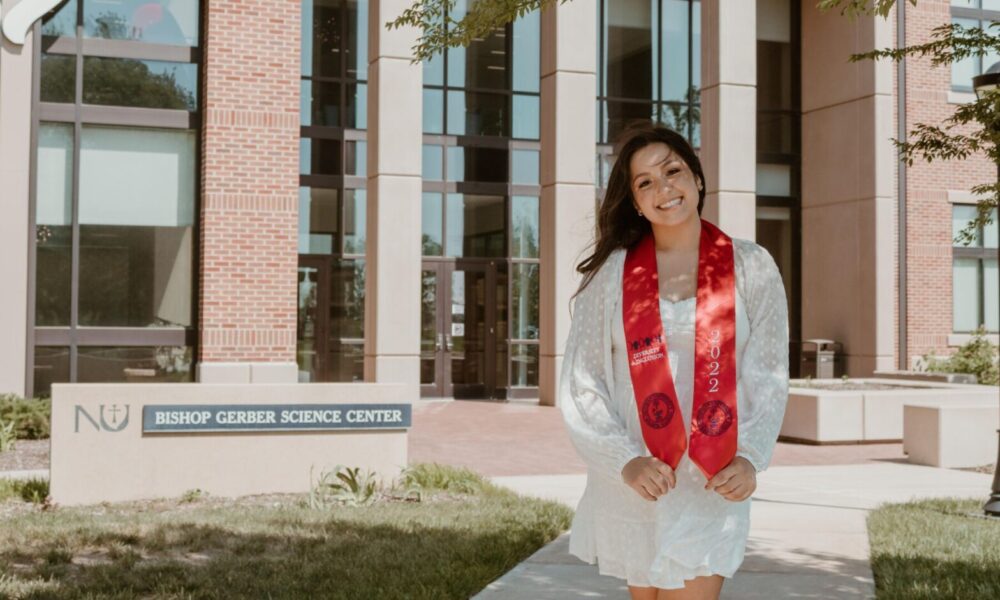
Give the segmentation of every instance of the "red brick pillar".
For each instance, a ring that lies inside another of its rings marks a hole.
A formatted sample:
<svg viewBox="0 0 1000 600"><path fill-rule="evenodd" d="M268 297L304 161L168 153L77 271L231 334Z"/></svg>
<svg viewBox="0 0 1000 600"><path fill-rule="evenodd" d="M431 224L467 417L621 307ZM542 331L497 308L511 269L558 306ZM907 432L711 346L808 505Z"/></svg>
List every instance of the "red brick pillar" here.
<svg viewBox="0 0 1000 600"><path fill-rule="evenodd" d="M201 185L200 330L198 380L204 382L296 381L297 234L300 49L300 0L202 0L207 3L203 52L203 99Z"/></svg>

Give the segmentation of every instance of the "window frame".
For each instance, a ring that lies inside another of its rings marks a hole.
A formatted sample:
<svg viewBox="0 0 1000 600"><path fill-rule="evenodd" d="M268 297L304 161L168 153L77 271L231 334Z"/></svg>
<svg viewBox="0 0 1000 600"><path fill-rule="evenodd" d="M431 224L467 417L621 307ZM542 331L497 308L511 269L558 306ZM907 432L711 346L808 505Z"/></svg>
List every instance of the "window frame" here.
<svg viewBox="0 0 1000 600"><path fill-rule="evenodd" d="M977 229L977 245L962 245L952 241L952 255L951 272L953 292L952 300L954 304L954 288L955 284L954 269L954 260L959 259L971 259L977 261L977 272L976 276L977 286L975 293L977 301L977 326L985 327L986 311L985 260L998 260L998 248L985 246L984 228L980 225ZM972 334L975 330L960 330L956 328L954 318L954 306L951 327L953 334ZM954 221L954 213L957 207L964 206L975 206L965 203L953 203L952 208L952 217ZM986 329L987 334L998 334L1000 330L992 330ZM997 217L993 218L993 226L1000 227Z"/></svg>
<svg viewBox="0 0 1000 600"><path fill-rule="evenodd" d="M80 251L79 193L80 189L80 151L84 125L114 126L138 129L160 129L193 130L195 134L195 160L192 236L195 240L200 238L201 222L202 156L201 116L204 99L202 52L205 40L205 20L203 6L199 7L198 46L179 46L147 43L133 40L111 40L85 37L83 23L84 0L76 4L76 23L73 36L42 36L43 18L33 24L34 39L43 41L32 46L31 153L29 175L28 240L36 240L37 183L39 130L42 122L73 125L72 165L71 222L70 320L67 326L36 326L37 243L28 244L28 297L25 384L26 396L34 396L35 362L36 347L66 347L69 352L69 382L79 382L79 348L100 346L133 347L182 346L191 347L192 357L190 378L193 382L198 348L201 247L196 243L192 246L191 325L184 327L100 327L79 325ZM194 111L169 109L90 105L83 103L83 61L88 56L198 64L197 105ZM41 76L43 47L46 55L69 56L75 59L73 103L41 102ZM63 9L61 4L45 15L54 14Z"/></svg>

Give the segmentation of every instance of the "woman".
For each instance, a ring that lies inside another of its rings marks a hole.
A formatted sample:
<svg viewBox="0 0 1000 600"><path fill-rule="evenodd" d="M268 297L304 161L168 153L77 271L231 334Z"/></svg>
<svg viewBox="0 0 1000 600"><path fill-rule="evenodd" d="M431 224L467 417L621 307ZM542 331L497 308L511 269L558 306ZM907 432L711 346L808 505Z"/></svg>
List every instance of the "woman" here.
<svg viewBox="0 0 1000 600"><path fill-rule="evenodd" d="M682 136L664 127L648 124L625 132L599 213L597 238L593 253L577 267L584 279L575 299L573 319L560 382L559 402L574 445L588 464L588 482L572 525L570 553L598 566L601 573L626 579L633 599L718 598L725 577L732 577L742 562L749 528L749 498L756 488L756 475L768 465L787 402L788 370L787 305L781 277L768 251L750 241L730 238L700 217L705 197L705 181L699 159Z"/></svg>

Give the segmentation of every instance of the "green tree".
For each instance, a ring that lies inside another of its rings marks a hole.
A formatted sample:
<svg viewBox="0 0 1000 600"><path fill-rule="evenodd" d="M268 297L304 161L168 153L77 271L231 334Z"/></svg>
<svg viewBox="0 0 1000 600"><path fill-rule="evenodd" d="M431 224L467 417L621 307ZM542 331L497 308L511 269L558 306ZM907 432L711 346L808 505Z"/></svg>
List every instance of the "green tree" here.
<svg viewBox="0 0 1000 600"><path fill-rule="evenodd" d="M904 161L910 166L918 156L929 163L938 160L964 159L982 152L1000 166L1000 92L994 90L966 104L958 105L953 115L944 120L940 125L917 123L910 132L907 140L892 140ZM930 42L901 48L889 48L851 55L850 61L889 59L898 62L908 56L929 57L933 66L949 65L971 56L982 56L991 52L1000 53L1000 23L991 23L987 29L950 23L933 28ZM990 183L975 185L969 190L978 198L976 218L957 236L956 241L968 245L976 241L977 229L992 224L991 212L997 208L1000 197L1000 184L995 180ZM877 15L886 19L897 0L820 0L816 6L821 10L840 9L840 13L851 18L861 15ZM958 133L958 129L971 124L980 126L969 134ZM911 5L916 6L918 0L909 0Z"/></svg>

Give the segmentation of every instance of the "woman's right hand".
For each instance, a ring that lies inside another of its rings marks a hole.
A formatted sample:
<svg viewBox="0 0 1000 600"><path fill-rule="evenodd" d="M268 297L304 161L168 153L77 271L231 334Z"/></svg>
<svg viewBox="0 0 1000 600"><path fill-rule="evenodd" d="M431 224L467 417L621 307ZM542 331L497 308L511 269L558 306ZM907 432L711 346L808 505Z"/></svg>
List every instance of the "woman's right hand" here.
<svg viewBox="0 0 1000 600"><path fill-rule="evenodd" d="M644 499L654 501L660 496L667 493L671 489L676 486L676 477L672 467L653 456L641 456L631 459L623 468L621 474L622 480Z"/></svg>

